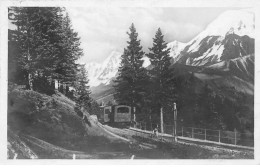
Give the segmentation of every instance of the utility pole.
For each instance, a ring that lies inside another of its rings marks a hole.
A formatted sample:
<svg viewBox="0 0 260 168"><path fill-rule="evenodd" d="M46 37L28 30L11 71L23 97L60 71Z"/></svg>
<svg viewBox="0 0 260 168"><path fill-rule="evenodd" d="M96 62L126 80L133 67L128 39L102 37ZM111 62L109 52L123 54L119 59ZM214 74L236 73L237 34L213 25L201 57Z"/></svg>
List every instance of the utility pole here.
<svg viewBox="0 0 260 168"><path fill-rule="evenodd" d="M136 107L133 107L133 118L134 124L134 128L136 128Z"/></svg>
<svg viewBox="0 0 260 168"><path fill-rule="evenodd" d="M150 117L149 115L150 122L150 126L151 132L153 130L152 123L152 112L150 107Z"/></svg>
<svg viewBox="0 0 260 168"><path fill-rule="evenodd" d="M163 108L161 106L160 111L160 115L161 123L160 121L161 125L161 133L164 133L163 122Z"/></svg>
<svg viewBox="0 0 260 168"><path fill-rule="evenodd" d="M174 139L176 143L177 141L177 111L176 104L174 101Z"/></svg>

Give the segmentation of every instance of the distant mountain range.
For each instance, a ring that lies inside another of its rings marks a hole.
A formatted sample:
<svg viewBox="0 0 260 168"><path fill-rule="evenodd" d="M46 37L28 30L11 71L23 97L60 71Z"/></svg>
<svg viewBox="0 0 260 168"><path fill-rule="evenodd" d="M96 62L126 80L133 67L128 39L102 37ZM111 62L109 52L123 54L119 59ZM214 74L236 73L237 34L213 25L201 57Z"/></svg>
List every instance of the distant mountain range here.
<svg viewBox="0 0 260 168"><path fill-rule="evenodd" d="M112 51L110 55L106 58L102 64L94 63L92 63L86 64L86 68L88 72L88 77L90 81L89 84L91 86L97 86L101 84L101 83L106 85L110 82L112 78L116 76L118 69L120 65L121 60L120 58L122 53L116 51Z"/></svg>
<svg viewBox="0 0 260 168"><path fill-rule="evenodd" d="M254 33L255 29L255 17L253 12L247 9L237 10L227 11L223 13L207 26L205 30L198 34L197 36L187 43L183 43L176 41L168 43L168 48L170 48L170 55L172 58L173 67L181 69L185 69L192 73L199 79L203 81L206 81L216 88L223 87L233 87L240 91L253 95L254 89L254 41L255 37ZM111 86L113 85L112 79L113 80L117 74L118 67L120 66L120 57L122 53L113 51L102 64L91 63L86 65L89 74L90 84L92 91L92 95L96 98L104 94L104 89L107 94L112 94ZM143 66L147 68L150 64L149 58L145 57Z"/></svg>
<svg viewBox="0 0 260 168"><path fill-rule="evenodd" d="M218 18L208 25L206 29L189 42L187 43L185 48L182 50L178 60L176 60L180 63L188 65L199 66L210 65L222 61L244 56L250 54L254 53L254 32L255 28L254 17L254 13L248 10L236 10L234 11L228 11L221 14Z"/></svg>

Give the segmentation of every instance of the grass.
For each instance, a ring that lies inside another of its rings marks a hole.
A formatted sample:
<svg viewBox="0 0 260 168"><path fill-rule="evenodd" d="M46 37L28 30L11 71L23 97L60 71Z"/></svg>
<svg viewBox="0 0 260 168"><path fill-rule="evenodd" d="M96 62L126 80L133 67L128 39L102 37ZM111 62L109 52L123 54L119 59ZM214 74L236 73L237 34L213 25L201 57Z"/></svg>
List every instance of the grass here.
<svg viewBox="0 0 260 168"><path fill-rule="evenodd" d="M78 116L74 110L74 106L72 101L61 95L49 96L32 91L24 90L14 90L8 94L8 128L16 133L17 137L10 134L8 136L10 158L14 157L14 152L18 153L19 158L29 158L33 154L28 154L28 150L34 153L40 158L64 158L71 159L73 153L77 153L78 157L83 159L92 158L129 158L133 155L140 159L172 159L176 158L181 159L233 159L251 159L254 157L252 152L248 152L229 150L231 151L214 148L207 148L200 145L196 145L187 143L178 143L162 142L157 139L146 138L141 135L129 130L125 129L112 128L108 126L103 126L97 123L97 121L93 120L87 114L89 125L82 118ZM130 143L119 138L107 132L111 132L125 138L130 139Z"/></svg>
<svg viewBox="0 0 260 168"><path fill-rule="evenodd" d="M56 146L70 150L80 150L86 152L102 151L103 152L118 152L128 148L128 144L121 140L109 134L103 129L93 120L87 114L88 124L74 111L74 102L70 100L61 94L57 94L50 96L27 90L14 90L9 93L8 98L9 101L8 106L8 127L12 130L21 134L33 137ZM42 149L38 146L37 149L34 144L35 149L37 150L39 154ZM28 141L28 138L23 140L32 145L32 141ZM48 152L43 155L48 156ZM59 154L57 157L61 157ZM51 156L55 158L57 156Z"/></svg>
<svg viewBox="0 0 260 168"><path fill-rule="evenodd" d="M115 128L109 128L109 126L106 126L107 129L118 135L127 137L129 139L134 139L136 143L140 145L144 145L148 144L150 146L155 146L150 149L135 150L134 152L137 157L138 158L161 159L254 159L254 152L247 150L228 149L218 146L208 146L204 144L198 144L186 142L187 143L181 142L175 143L169 140L164 139L162 140L158 138L150 138L149 136L145 136L141 133L137 133L131 130L125 130L123 131L119 129Z"/></svg>

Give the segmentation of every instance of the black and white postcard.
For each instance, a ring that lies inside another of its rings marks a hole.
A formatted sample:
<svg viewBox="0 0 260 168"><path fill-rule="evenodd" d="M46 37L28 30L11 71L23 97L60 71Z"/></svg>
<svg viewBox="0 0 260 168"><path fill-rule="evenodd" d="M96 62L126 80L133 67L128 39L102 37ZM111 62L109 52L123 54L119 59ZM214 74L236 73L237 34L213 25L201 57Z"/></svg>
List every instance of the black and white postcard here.
<svg viewBox="0 0 260 168"><path fill-rule="evenodd" d="M259 100L256 96L259 72L257 54L257 40L260 36L257 22L259 2L254 0L242 1L220 1L188 0L184 1L156 0L139 1L135 0L61 1L1 1L1 104L2 116L1 123L3 138L1 136L1 153L6 164L25 159L27 163L53 159L57 159L60 163L64 160L72 162L83 161L87 164L91 161L97 162L99 160L104 163L116 160L131 164L136 162L140 163L158 161L173 164L187 163L192 164L200 163L231 164L259 164L259 128L259 107Z"/></svg>

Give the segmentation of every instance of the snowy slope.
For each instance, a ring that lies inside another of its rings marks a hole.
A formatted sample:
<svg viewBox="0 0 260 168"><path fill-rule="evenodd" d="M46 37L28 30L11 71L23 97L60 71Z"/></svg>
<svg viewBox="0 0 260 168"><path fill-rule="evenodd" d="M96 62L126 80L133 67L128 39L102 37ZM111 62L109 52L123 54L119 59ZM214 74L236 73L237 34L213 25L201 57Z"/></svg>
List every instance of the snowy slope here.
<svg viewBox="0 0 260 168"><path fill-rule="evenodd" d="M227 11L223 13L207 26L206 30L202 33L201 32L200 37L204 35L211 36L225 36L227 32L236 34L242 36L247 35L253 38L255 37L255 23L254 25L255 20L254 16L254 12L247 9L242 9L244 10L233 10Z"/></svg>
<svg viewBox="0 0 260 168"><path fill-rule="evenodd" d="M244 46L249 42L252 47L252 41L249 40L255 38L255 21L254 13L246 8L242 10L235 10L227 11L223 13L207 26L206 29L189 42L187 44L182 53L179 57L181 57L179 62L187 65L198 66L213 64L218 62L223 61L223 54L224 50L232 50L236 47L231 48L233 49L228 48L229 43L233 43L232 46L237 46L236 50L242 50L235 54L238 56L242 56L252 54L251 50ZM244 37L248 37L247 39Z"/></svg>
<svg viewBox="0 0 260 168"><path fill-rule="evenodd" d="M226 34L230 34L233 33L242 36L246 35L252 38L256 37L255 36L255 19L254 14L252 11L248 10L230 10L232 11L227 11L223 13L219 16L212 22L210 23L204 31L199 34L186 45L191 45L188 50L188 52L191 51L197 51L200 43L202 39L206 38L208 36L219 36L223 38Z"/></svg>
<svg viewBox="0 0 260 168"><path fill-rule="evenodd" d="M85 67L88 72L88 77L90 81L89 82L90 86L94 86L98 84L98 81L95 80L97 76L99 76L100 73L102 69L101 64L95 63L96 62L92 62L90 63L85 65Z"/></svg>
<svg viewBox="0 0 260 168"><path fill-rule="evenodd" d="M174 63L179 59L180 53L186 46L187 45L186 43L182 43L175 40L175 41L168 43L167 47L170 48L170 55L172 58Z"/></svg>
<svg viewBox="0 0 260 168"><path fill-rule="evenodd" d="M94 62L86 64L86 69L88 72L89 84L91 87L101 85L99 84L103 84L107 85L111 82L112 78L116 77L116 75L118 71L119 65L120 67L121 57L122 53L121 53L117 51L112 51L110 55L101 63L96 63ZM149 58L145 57L141 60L144 60L143 65L143 67L148 67L150 64Z"/></svg>
<svg viewBox="0 0 260 168"><path fill-rule="evenodd" d="M222 61L218 63L208 66L207 69L220 71L224 72L228 72L234 76L236 76L245 81L250 82L253 84L254 78L254 55L248 55L246 56L237 58L225 61Z"/></svg>
<svg viewBox="0 0 260 168"><path fill-rule="evenodd" d="M108 84L113 76L114 77L115 77L119 67L121 58L121 53L117 51L112 51L110 55L104 60L104 62L100 64L96 63L92 63L86 64L86 70L88 71L89 83L90 86L97 86L102 83L104 84Z"/></svg>

